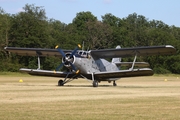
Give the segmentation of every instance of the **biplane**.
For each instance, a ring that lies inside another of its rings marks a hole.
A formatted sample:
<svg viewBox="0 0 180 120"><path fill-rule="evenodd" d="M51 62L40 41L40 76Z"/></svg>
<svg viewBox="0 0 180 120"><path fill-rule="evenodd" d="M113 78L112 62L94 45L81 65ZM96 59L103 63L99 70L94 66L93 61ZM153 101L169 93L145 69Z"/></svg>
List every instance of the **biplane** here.
<svg viewBox="0 0 180 120"><path fill-rule="evenodd" d="M160 55L171 55L176 53L176 50L172 45L153 46L129 47L131 48L122 48L119 46L113 49L104 49L84 51L79 49L82 46L78 45L74 50L64 50L58 47L57 45L55 49L33 48L26 48L10 47L6 47L4 48L5 50L18 55L29 56L37 56L37 61L38 68L36 69L20 68L20 71L25 72L31 75L56 77L63 78L58 81L58 86L63 86L67 83L79 78L84 78L92 81L92 86L94 87L98 87L98 82L99 84L102 80L103 81L113 82L113 86L116 86L116 80L119 80L121 78L130 77L145 76L149 76L153 75L153 70L149 67L149 63L145 62L137 62L137 57L141 56ZM55 69L57 70L42 70L40 66L41 64L40 59L41 57L45 57L48 56L53 56L61 58L62 60L61 64ZM125 58L126 57L131 57L133 58L132 62L122 62L121 58ZM63 66L69 69L67 70L69 71L59 71ZM127 69L120 69L124 66L129 66L127 67L123 67ZM108 59L113 59L110 61L106 59Z"/></svg>

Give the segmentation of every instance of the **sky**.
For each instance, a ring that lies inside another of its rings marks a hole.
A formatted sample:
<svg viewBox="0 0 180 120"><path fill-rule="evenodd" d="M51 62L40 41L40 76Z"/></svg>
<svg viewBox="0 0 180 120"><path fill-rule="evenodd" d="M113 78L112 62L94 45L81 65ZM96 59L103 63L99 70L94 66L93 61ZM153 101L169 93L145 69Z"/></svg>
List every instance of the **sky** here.
<svg viewBox="0 0 180 120"><path fill-rule="evenodd" d="M137 13L138 15L142 15L146 17L149 20L159 20L171 26L171 25L175 25L176 27L180 27L180 0L0 0L0 6L6 13L15 14L22 11L25 4L33 4L36 6L41 6L45 9L46 13L46 15L49 19L52 18L60 21L67 24L72 23L72 21L76 16L77 13L81 12L85 12L89 11L100 20L101 20L101 16L103 16L108 13L110 13L115 16L119 18L125 18L130 14Z"/></svg>

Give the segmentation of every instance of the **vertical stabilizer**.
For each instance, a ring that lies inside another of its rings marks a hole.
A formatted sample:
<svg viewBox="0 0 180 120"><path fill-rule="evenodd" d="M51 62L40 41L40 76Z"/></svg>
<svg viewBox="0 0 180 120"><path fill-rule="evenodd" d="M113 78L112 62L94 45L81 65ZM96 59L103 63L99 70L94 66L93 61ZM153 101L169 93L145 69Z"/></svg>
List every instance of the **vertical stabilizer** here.
<svg viewBox="0 0 180 120"><path fill-rule="evenodd" d="M120 63L121 62L121 58L112 58L112 63ZM122 48L118 45L116 48L117 49L118 49Z"/></svg>

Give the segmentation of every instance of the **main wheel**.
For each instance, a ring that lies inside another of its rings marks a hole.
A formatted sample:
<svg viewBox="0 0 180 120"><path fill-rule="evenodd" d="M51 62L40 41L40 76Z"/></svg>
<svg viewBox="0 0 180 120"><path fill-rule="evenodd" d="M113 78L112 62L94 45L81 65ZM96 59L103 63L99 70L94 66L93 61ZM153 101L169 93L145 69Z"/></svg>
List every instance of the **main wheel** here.
<svg viewBox="0 0 180 120"><path fill-rule="evenodd" d="M117 86L116 82L114 80L113 82L113 86Z"/></svg>
<svg viewBox="0 0 180 120"><path fill-rule="evenodd" d="M64 86L64 84L63 80L59 80L58 82L58 86Z"/></svg>
<svg viewBox="0 0 180 120"><path fill-rule="evenodd" d="M93 87L98 87L98 81L94 80L93 83Z"/></svg>

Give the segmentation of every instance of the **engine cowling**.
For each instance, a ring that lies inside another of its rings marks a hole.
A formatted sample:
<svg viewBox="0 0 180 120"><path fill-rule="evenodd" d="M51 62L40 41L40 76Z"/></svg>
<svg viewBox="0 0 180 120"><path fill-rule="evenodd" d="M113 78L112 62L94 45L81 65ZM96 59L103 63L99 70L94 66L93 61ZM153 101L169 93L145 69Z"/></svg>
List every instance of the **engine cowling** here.
<svg viewBox="0 0 180 120"><path fill-rule="evenodd" d="M66 53L64 57L62 59L62 63L64 63L64 66L68 68L72 68L72 65L75 61L75 56L71 54L73 53Z"/></svg>
<svg viewBox="0 0 180 120"><path fill-rule="evenodd" d="M57 46L55 47L62 56L62 62L56 69L57 72L62 66L64 66L72 70L72 71L77 73L79 70L76 70L78 69L74 66L75 60L75 55L79 47L80 49L81 47L78 43L78 46L70 53L66 53L66 54L62 51L64 50L62 50Z"/></svg>

